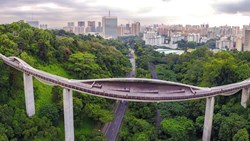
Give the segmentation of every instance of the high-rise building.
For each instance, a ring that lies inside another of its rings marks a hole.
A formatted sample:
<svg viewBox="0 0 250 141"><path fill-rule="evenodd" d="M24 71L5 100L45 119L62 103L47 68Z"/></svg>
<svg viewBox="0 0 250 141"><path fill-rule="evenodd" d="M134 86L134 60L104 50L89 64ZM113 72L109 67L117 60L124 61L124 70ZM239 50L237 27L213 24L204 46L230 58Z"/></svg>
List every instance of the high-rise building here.
<svg viewBox="0 0 250 141"><path fill-rule="evenodd" d="M117 28L118 32L118 36L123 36L124 34L124 27L125 26L122 25L118 26L118 30Z"/></svg>
<svg viewBox="0 0 250 141"><path fill-rule="evenodd" d="M89 26L88 25L85 29L86 34L87 33L91 32L91 27Z"/></svg>
<svg viewBox="0 0 250 141"><path fill-rule="evenodd" d="M163 37L159 35L158 37L157 32L153 31L146 31L148 32L144 32L143 35L143 40L144 40L146 45L159 46L160 46L164 43L164 39Z"/></svg>
<svg viewBox="0 0 250 141"><path fill-rule="evenodd" d="M129 30L130 30L130 24L128 24L130 23L126 24L126 29Z"/></svg>
<svg viewBox="0 0 250 141"><path fill-rule="evenodd" d="M98 25L96 29L96 32L102 32L102 29L101 22L98 22Z"/></svg>
<svg viewBox="0 0 250 141"><path fill-rule="evenodd" d="M134 22L136 23L132 23L132 34L138 36L139 36L140 30L140 22Z"/></svg>
<svg viewBox="0 0 250 141"><path fill-rule="evenodd" d="M95 27L95 21L88 21L88 27L90 27L90 32L96 32Z"/></svg>
<svg viewBox="0 0 250 141"><path fill-rule="evenodd" d="M200 34L196 34L192 33L194 34L188 34L186 38L188 39L185 39L189 42L193 42L200 43L200 37L201 39Z"/></svg>
<svg viewBox="0 0 250 141"><path fill-rule="evenodd" d="M83 21L78 21L78 27L85 27L85 22Z"/></svg>
<svg viewBox="0 0 250 141"><path fill-rule="evenodd" d="M74 22L68 22L68 27L74 27Z"/></svg>
<svg viewBox="0 0 250 141"><path fill-rule="evenodd" d="M240 31L240 27L238 26L233 26L232 29L232 34L233 36L237 36L238 35Z"/></svg>
<svg viewBox="0 0 250 141"><path fill-rule="evenodd" d="M131 28L129 22L127 25L126 23L124 34L131 34Z"/></svg>
<svg viewBox="0 0 250 141"><path fill-rule="evenodd" d="M242 51L242 38L238 37L237 39L236 37L236 48L238 51Z"/></svg>
<svg viewBox="0 0 250 141"><path fill-rule="evenodd" d="M74 33L78 35L80 34L84 34L85 32L85 27L83 26L79 26L79 23L78 26L74 28Z"/></svg>
<svg viewBox="0 0 250 141"><path fill-rule="evenodd" d="M98 27L101 27L101 22L98 22Z"/></svg>
<svg viewBox="0 0 250 141"><path fill-rule="evenodd" d="M63 29L64 31L74 33L75 31L74 22L68 22L66 27L63 27Z"/></svg>
<svg viewBox="0 0 250 141"><path fill-rule="evenodd" d="M250 27L246 28L245 28L244 32L245 30L244 34L245 32L244 36L245 34L244 39L244 51L250 51Z"/></svg>
<svg viewBox="0 0 250 141"><path fill-rule="evenodd" d="M39 26L39 21L27 21L28 24L33 27L38 28Z"/></svg>
<svg viewBox="0 0 250 141"><path fill-rule="evenodd" d="M102 18L103 29L103 33L104 37L109 38L109 37L113 38L117 38L117 17L105 16Z"/></svg>

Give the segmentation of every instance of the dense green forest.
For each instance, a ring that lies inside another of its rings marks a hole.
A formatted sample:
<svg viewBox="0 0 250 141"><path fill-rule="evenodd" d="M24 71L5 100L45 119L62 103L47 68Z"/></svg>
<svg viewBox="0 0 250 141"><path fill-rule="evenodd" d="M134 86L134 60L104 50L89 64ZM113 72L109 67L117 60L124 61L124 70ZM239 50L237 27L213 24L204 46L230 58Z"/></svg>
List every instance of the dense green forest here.
<svg viewBox="0 0 250 141"><path fill-rule="evenodd" d="M144 42L136 42L132 47L134 48L136 55L136 62L137 68L136 73L136 77L143 77L150 78L152 77L149 70L149 63L154 64L155 66L155 70L159 78L163 80L179 82L198 86L209 87L233 83L244 80L250 77L250 52L222 52L214 53L206 46L200 47L192 52L187 52L181 55L177 55L173 54L165 55L154 51L154 47L145 46ZM159 103L142 103L130 102L119 137L119 140L124 141L130 140L141 141L150 141L154 140L165 141L188 141L201 140L202 136L205 110L205 99L203 100L196 100L179 102ZM249 141L250 123L250 108L244 108L240 105L241 91L236 94L228 97L220 96L216 97L214 112L212 134L212 140L229 141ZM156 110L160 110L161 115L163 119L158 127L156 123Z"/></svg>
<svg viewBox="0 0 250 141"><path fill-rule="evenodd" d="M154 47L146 46L142 40L130 38L123 42L116 40L105 40L100 37L76 35L59 30L52 31L39 29L31 27L22 21L4 25L0 25L0 53L9 56L18 56L34 67L51 73L69 78L82 79L120 77L125 77L130 72L131 68L127 55L129 51L127 45L135 50L136 58L136 77L152 78L148 64L153 64L159 79L184 83L199 86L209 87L227 84L244 80L250 77L250 52L223 52L213 53L206 47L199 47L195 51L185 53L181 55L165 55L154 51ZM42 141L53 140L64 140L63 106L62 103L62 88L47 86L34 79L34 86L36 109L36 115L30 118L25 114L25 108L22 73L6 65L0 60L0 140L6 141L10 140L15 141L19 140L23 141L36 140ZM203 128L205 105L205 100L195 100L191 101L168 103L145 103L129 102L129 106L123 121L123 124L118 139L122 141L188 141L201 140ZM114 101L74 92L73 101L74 107L75 135L75 139L80 141L89 140L98 141L105 140L104 136L100 131L103 124L112 120L114 116L113 109ZM228 97L218 96L216 98L213 121L212 138L215 141L248 141L250 129L250 108L245 109L240 105L241 91L239 93ZM156 121L156 111L159 110L163 119L158 127Z"/></svg>
<svg viewBox="0 0 250 141"><path fill-rule="evenodd" d="M58 30L52 31L39 29L31 27L22 21L10 24L0 25L0 53L9 56L18 56L35 68L68 78L77 79L105 78L116 77L124 77L131 71L131 65L128 59L127 55L129 51L125 44L116 40L105 40L100 37L77 35L67 33L62 30ZM62 88L47 86L34 79L34 86L36 113L32 118L26 117L25 109L24 94L22 77L22 73L15 70L0 61L0 140L5 141L10 140L14 141L21 140L25 141L32 140L56 140L60 141L64 139L63 107L62 102ZM100 131L103 124L112 120L114 115L113 110L114 101L74 92L73 98L74 112L75 139L80 141L87 140L99 141L106 139Z"/></svg>

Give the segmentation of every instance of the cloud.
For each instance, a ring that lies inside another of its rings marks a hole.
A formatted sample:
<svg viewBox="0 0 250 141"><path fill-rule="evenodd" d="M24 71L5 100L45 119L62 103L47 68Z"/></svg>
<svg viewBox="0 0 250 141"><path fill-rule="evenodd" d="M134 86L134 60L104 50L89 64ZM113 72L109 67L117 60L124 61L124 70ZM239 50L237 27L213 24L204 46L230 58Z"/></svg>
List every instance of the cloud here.
<svg viewBox="0 0 250 141"><path fill-rule="evenodd" d="M0 0L1 4L0 13L0 23L9 23L20 20L37 20L43 24L47 24L51 27L61 27L66 26L67 22L71 21L76 22L81 20L86 21L90 20L101 21L102 16L107 16L110 9L112 16L117 16L119 25L131 21L139 21L143 24L141 25L155 23L173 23L177 22L182 23L195 23L195 24L204 22L208 16L213 16L217 14L225 13L229 15L237 15L231 13L240 13L245 16L250 12L250 0L243 0L236 2L233 2L237 0L190 0L186 1L182 0L126 0L78 0L5 0Z"/></svg>
<svg viewBox="0 0 250 141"><path fill-rule="evenodd" d="M216 11L226 13L232 14L239 13L250 13L250 1L248 0L244 0L237 2L223 3L215 4L214 7Z"/></svg>
<svg viewBox="0 0 250 141"><path fill-rule="evenodd" d="M148 13L152 11L153 9L153 7L142 7L144 8L140 8L139 11L138 9L136 13L139 14L144 13Z"/></svg>
<svg viewBox="0 0 250 141"><path fill-rule="evenodd" d="M12 22L23 19L24 20L38 20L43 23L46 23L53 27L61 27L66 25L67 21L89 20L93 20L100 21L102 16L108 15L109 9L114 16L118 15L125 16L127 12L120 9L114 8L109 8L102 6L98 6L92 5L96 0L90 0L80 1L74 0L76 1L68 0L45 0L41 1L33 0L9 0L7 1L1 1L0 18L2 23ZM60 22L58 25L58 20Z"/></svg>

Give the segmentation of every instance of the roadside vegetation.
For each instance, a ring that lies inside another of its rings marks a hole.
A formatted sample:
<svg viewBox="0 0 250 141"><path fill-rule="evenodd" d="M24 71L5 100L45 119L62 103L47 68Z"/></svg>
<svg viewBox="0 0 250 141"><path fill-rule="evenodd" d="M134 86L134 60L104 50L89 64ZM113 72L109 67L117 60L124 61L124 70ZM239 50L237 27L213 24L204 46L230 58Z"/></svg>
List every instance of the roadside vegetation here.
<svg viewBox="0 0 250 141"><path fill-rule="evenodd" d="M0 53L9 56L18 56L34 67L45 71L54 74L72 79L84 79L101 78L124 77L131 71L131 65L128 59L129 47L134 49L136 56L136 77L141 78L152 78L150 70L149 64L154 65L155 70L159 79L178 82L193 85L205 87L209 87L228 84L241 81L250 77L250 52L223 52L214 53L209 50L208 46L213 44L200 45L195 51L185 53L181 55L177 55L171 54L167 55L155 52L153 47L144 45L144 42L137 38L133 38L122 39L123 42L116 40L105 40L100 37L76 35L59 30L52 31L39 29L31 27L22 21L6 25L0 25ZM34 87L36 107L36 114L32 117L27 117L25 108L22 73L6 65L0 59L0 140L6 141L10 140L15 141L19 140L24 141L34 140L45 141L51 140L58 141L64 140L64 132L62 88L47 86L34 79ZM205 100L195 100L191 101L164 103L144 103L130 102L123 123L118 140L123 141L188 141L201 140L203 128L205 105ZM99 141L105 140L104 135L100 132L102 125L112 120L114 117L113 109L114 101L74 92L73 96L74 110L75 140L84 141L84 140ZM240 105L241 91L236 94L228 97L220 96L216 96L213 121L212 140L228 141L248 141L250 129L250 108L245 109ZM161 116L163 119L157 127L156 111L160 111Z"/></svg>
<svg viewBox="0 0 250 141"><path fill-rule="evenodd" d="M72 79L88 79L99 78L124 77L131 71L131 66L127 56L129 51L125 44L116 40L105 40L100 37L77 35L67 33L62 30L48 31L50 30L43 30L31 27L22 21L4 25L0 25L0 53L9 56L16 56L21 58L35 68L43 70L47 72ZM36 108L36 114L32 117L27 117L25 110L24 93L23 86L22 73L4 64L1 59L0 64L0 141L6 141L10 140L15 141L19 140L23 141L34 140L64 140L64 126L63 113L62 88L48 86L34 79L34 88ZM96 97L80 93L74 92L73 96L74 112L75 139L80 141L87 140L97 140L95 141L105 140L104 136L100 131L103 124L112 120L114 116L113 109L114 101Z"/></svg>
<svg viewBox="0 0 250 141"><path fill-rule="evenodd" d="M187 52L181 55L171 54L167 55L154 51L154 47L147 46L142 42L137 42L132 46L134 49L137 57L136 62L137 68L136 73L136 77L152 78L149 69L149 64L153 64L155 68L158 78L163 80L179 82L192 85L206 87L210 87L228 84L242 81L250 77L250 52L227 52L223 51L216 53L211 52L208 46L204 45L191 52ZM152 103L142 103L130 102L119 137L119 140L123 141L132 140L138 140L151 141L155 140L162 141L188 141L201 140L202 136L205 111L205 99L197 100L178 102L170 102L154 104ZM215 101L212 134L212 140L217 141L248 141L249 139L250 125L249 127L250 115L249 117L250 108L244 108L240 105L241 95L241 91L236 94L228 97L222 96L217 96ZM161 116L163 119L160 124L160 126L157 126L156 119L156 113L157 109L160 110Z"/></svg>

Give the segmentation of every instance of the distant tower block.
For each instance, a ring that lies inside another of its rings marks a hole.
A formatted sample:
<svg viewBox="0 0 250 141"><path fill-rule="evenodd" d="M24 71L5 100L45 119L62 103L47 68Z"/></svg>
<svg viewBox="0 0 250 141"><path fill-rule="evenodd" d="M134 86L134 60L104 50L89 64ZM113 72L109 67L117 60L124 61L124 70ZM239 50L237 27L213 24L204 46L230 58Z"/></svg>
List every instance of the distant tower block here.
<svg viewBox="0 0 250 141"><path fill-rule="evenodd" d="M236 38L236 48L238 51L242 51L242 38L238 38L240 37Z"/></svg>
<svg viewBox="0 0 250 141"><path fill-rule="evenodd" d="M35 113L34 95L33 86L33 80L32 75L31 75L24 73L23 72L24 84L25 100L26 108L26 112L29 117L33 116Z"/></svg>
<svg viewBox="0 0 250 141"><path fill-rule="evenodd" d="M244 46L244 50L242 51L250 51L250 27L249 27L245 28L244 32L245 30L245 35Z"/></svg>
<svg viewBox="0 0 250 141"><path fill-rule="evenodd" d="M118 28L117 23L118 23L117 21L117 17L111 16L110 17L110 13L109 12L109 16L106 16L102 17L103 30L103 34L105 38L112 38L116 39L117 37L117 26Z"/></svg>

